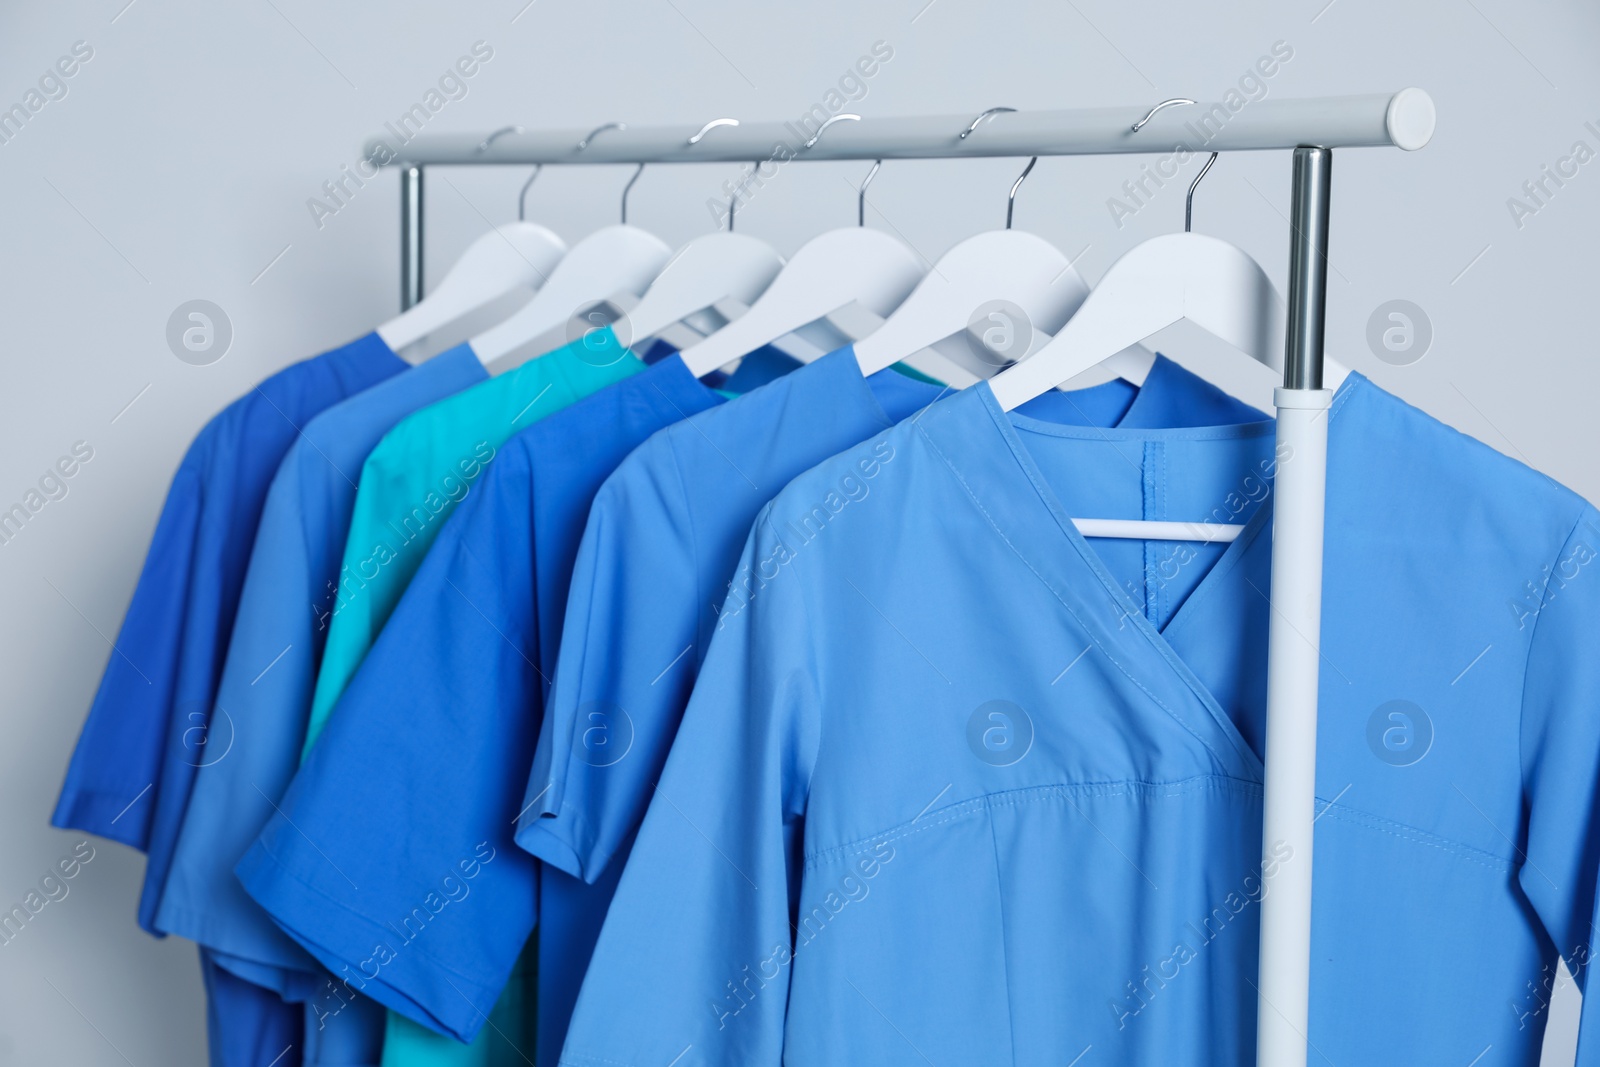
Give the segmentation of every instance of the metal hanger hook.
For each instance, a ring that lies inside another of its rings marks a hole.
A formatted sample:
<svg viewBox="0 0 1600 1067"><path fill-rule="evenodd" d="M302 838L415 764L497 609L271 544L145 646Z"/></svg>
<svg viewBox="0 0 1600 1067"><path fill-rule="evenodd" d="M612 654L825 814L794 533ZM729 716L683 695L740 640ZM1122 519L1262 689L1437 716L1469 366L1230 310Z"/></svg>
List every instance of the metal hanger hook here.
<svg viewBox="0 0 1600 1067"><path fill-rule="evenodd" d="M475 152L481 154L489 149L495 141L503 136L514 133L521 134L527 132L522 125L513 125L500 128L490 134L476 147Z"/></svg>
<svg viewBox="0 0 1600 1067"><path fill-rule="evenodd" d="M519 196L519 202L518 217L519 221L525 221L525 204L527 193L542 170L543 164L537 164L531 174L522 187Z"/></svg>
<svg viewBox="0 0 1600 1067"><path fill-rule="evenodd" d="M841 113L830 117L823 122L809 140L802 145L802 150L808 150L816 145L825 131L835 123L847 121L861 122L861 115L852 113ZM858 226L864 226L864 207L866 187L876 173L882 160L878 160L858 191Z"/></svg>
<svg viewBox="0 0 1600 1067"><path fill-rule="evenodd" d="M959 135L958 140L964 140L975 131L984 120L1001 113L1014 113L1018 109L1009 107L995 107L986 110L973 119L967 128Z"/></svg>
<svg viewBox="0 0 1600 1067"><path fill-rule="evenodd" d="M575 150L579 152L584 151L598 134L613 129L621 131L627 128L625 123L619 122L609 122L594 129L575 145Z"/></svg>
<svg viewBox="0 0 1600 1067"><path fill-rule="evenodd" d="M742 185L731 188L729 197L728 218L728 227L730 233L734 232L736 207L739 194L743 186ZM753 176L759 167L759 161L750 161Z"/></svg>
<svg viewBox="0 0 1600 1067"><path fill-rule="evenodd" d="M815 146L824 131L835 123L845 121L861 121L861 115L852 113L842 113L830 117L819 127L814 135L802 145L802 150L808 150Z"/></svg>
<svg viewBox="0 0 1600 1067"><path fill-rule="evenodd" d="M625 186L621 198L621 223L626 225L627 219L628 196L632 188L639 178L645 167L645 163L638 163L635 171Z"/></svg>
<svg viewBox="0 0 1600 1067"><path fill-rule="evenodd" d="M689 138L687 144L691 146L698 144L710 130L724 126L731 126L736 127L740 124L739 120L732 118L719 118L706 123L698 132Z"/></svg>
<svg viewBox="0 0 1600 1067"><path fill-rule="evenodd" d="M875 177L881 167L882 159L876 160L861 184L858 191L858 226L864 227L864 220L865 200L867 189Z"/></svg>
<svg viewBox="0 0 1600 1067"><path fill-rule="evenodd" d="M1159 112L1169 107L1196 104L1195 100L1187 98L1171 98L1155 105L1144 117L1133 124L1130 132L1138 132Z"/></svg>
<svg viewBox="0 0 1600 1067"><path fill-rule="evenodd" d="M1018 190L1037 162L1038 156L1033 156L1022 172L1013 184L1009 193L1005 228L1009 231L1012 227L1013 215L1016 195Z"/></svg>
<svg viewBox="0 0 1600 1067"><path fill-rule="evenodd" d="M1218 152L1213 151L1205 164L1190 185L1186 195L1184 233L1192 232L1192 213L1194 193L1196 189L1218 158ZM1187 98L1172 98L1157 104L1140 120L1131 127L1132 132L1138 132L1156 114L1167 107L1193 105L1197 101Z"/></svg>
<svg viewBox="0 0 1600 1067"><path fill-rule="evenodd" d="M1187 192L1185 211L1185 233L1191 232L1192 224L1192 211L1194 194L1197 187L1216 161L1219 153L1214 150L1205 164L1190 185Z"/></svg>
<svg viewBox="0 0 1600 1067"><path fill-rule="evenodd" d="M706 123L700 130L688 139L687 144L691 146L698 144L706 135L710 131L716 128L727 126L736 127L740 125L739 120L732 118L719 118ZM728 224L730 234L734 229L736 204L739 190L735 188L729 191Z"/></svg>
<svg viewBox="0 0 1600 1067"><path fill-rule="evenodd" d="M509 134L521 134L527 132L522 125L511 125L495 130L484 139L475 149L475 154L481 154L487 151L493 144L498 139ZM522 188L519 195L518 220L525 221L525 200L528 189L542 168L542 165L536 165L533 173Z"/></svg>

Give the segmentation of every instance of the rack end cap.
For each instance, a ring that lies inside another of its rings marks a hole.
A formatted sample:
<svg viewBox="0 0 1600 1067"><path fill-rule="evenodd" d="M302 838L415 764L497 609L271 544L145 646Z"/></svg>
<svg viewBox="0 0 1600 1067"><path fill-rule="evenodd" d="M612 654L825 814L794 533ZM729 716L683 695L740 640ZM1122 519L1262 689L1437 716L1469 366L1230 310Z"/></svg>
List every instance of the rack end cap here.
<svg viewBox="0 0 1600 1067"><path fill-rule="evenodd" d="M1428 144L1434 132L1436 123L1436 109L1431 96L1422 88L1410 87L1397 92L1390 100L1386 114L1386 127L1393 144L1406 151L1415 151Z"/></svg>

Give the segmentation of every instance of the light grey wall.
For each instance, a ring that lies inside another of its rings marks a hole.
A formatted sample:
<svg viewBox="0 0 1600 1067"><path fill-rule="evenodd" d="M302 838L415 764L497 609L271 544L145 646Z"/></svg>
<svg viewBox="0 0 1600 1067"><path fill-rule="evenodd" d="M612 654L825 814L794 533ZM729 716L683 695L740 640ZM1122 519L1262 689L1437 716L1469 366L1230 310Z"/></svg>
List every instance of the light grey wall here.
<svg viewBox="0 0 1600 1067"><path fill-rule="evenodd" d="M80 837L46 827L67 759L133 587L168 480L192 434L219 408L274 369L362 333L397 310L397 193L387 173L318 226L306 201L479 39L494 49L463 98L444 106L429 128L580 127L616 119L642 124L798 117L879 39L894 52L851 109L874 116L1152 102L1175 95L1218 98L1280 40L1294 51L1266 87L1280 97L1427 87L1441 110L1437 138L1425 152L1346 151L1336 159L1329 352L1442 419L1600 500L1600 467L1594 462L1594 235L1600 222L1600 162L1589 162L1519 223L1507 202L1580 141L1600 150L1599 8L1573 0L1303 0L1214 4L1104 0L833 0L794 6L718 0L497 0L491 3L314 3L309 0L101 0L0 7L0 106L17 101L79 40L94 54L0 151L0 340L0 504L9 506L80 439L95 456L0 554L0 903L18 900ZM0 1064L191 1064L204 1060L202 998L191 944L149 939L132 922L143 861L123 847L95 841L95 859L0 955ZM1135 241L1182 225L1182 184L1172 183L1119 228L1106 204L1143 159L1043 160L1020 192L1016 223L1059 243L1091 280ZM998 224L1020 160L886 164L873 189L870 219L933 258L961 237ZM1222 159L1197 197L1197 227L1249 249L1281 283L1286 268L1288 157L1267 154ZM853 223L860 163L786 167L738 218L786 253L820 229ZM511 220L522 171L453 169L430 174L427 270L435 280L486 223ZM633 193L633 218L675 245L712 225L705 204L735 167L648 169ZM626 168L548 171L531 194L531 214L572 240L613 219ZM235 329L231 350L210 367L180 363L164 341L168 314L195 297L219 303ZM1379 362L1365 341L1369 316L1394 298L1416 303L1434 330L1426 358L1402 368ZM1271 387L1197 348L1176 351L1260 401ZM1571 1062L1570 994L1558 1008L1551 1062Z"/></svg>

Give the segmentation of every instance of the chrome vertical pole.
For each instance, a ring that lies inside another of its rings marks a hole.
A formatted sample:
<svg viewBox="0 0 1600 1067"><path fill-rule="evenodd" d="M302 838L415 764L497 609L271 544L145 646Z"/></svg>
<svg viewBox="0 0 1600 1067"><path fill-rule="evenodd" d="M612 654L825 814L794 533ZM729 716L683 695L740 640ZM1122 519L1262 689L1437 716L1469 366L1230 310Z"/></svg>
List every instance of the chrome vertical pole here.
<svg viewBox="0 0 1600 1067"><path fill-rule="evenodd" d="M1291 247L1284 387L1291 389L1318 389L1322 388L1327 280L1332 150L1318 147L1300 147L1294 150L1291 216Z"/></svg>
<svg viewBox="0 0 1600 1067"><path fill-rule="evenodd" d="M423 295L423 166L416 164L403 164L400 177L401 241L401 311L407 310L419 302Z"/></svg>
<svg viewBox="0 0 1600 1067"><path fill-rule="evenodd" d="M1304 1067L1307 1063L1312 921L1313 825L1316 817L1317 717L1325 501L1330 391L1322 390L1331 166L1330 149L1301 146L1294 151L1287 328L1283 387L1274 392L1277 415L1265 755L1257 1067Z"/></svg>

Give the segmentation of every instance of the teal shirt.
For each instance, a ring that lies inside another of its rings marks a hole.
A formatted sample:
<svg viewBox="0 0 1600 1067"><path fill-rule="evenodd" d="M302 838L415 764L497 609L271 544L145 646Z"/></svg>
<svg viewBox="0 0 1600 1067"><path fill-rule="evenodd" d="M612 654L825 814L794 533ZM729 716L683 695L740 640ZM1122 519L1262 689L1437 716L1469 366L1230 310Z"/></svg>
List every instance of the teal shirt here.
<svg viewBox="0 0 1600 1067"><path fill-rule="evenodd" d="M607 327L411 415L394 427L371 453L362 468L350 532L346 544L325 651L316 682L302 759L311 749L331 713L448 517L508 437L583 397L645 368Z"/></svg>

